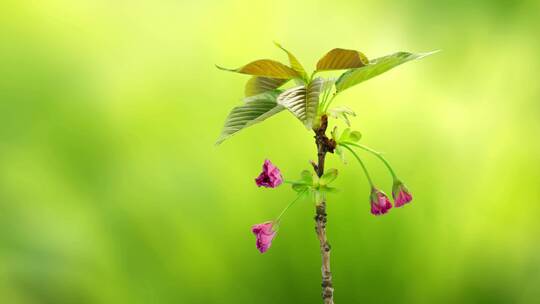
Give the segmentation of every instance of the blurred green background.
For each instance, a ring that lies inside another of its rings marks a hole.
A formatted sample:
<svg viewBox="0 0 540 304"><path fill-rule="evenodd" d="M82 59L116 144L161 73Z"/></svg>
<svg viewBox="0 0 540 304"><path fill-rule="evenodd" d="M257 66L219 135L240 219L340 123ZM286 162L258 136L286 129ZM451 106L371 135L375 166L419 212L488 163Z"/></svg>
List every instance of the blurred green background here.
<svg viewBox="0 0 540 304"><path fill-rule="evenodd" d="M295 195L286 186L273 190L255 188L254 180L264 159L269 158L292 180L316 156L312 137L294 117L284 112L240 133L216 148L213 144L229 110L240 102L247 76L217 71L215 63L234 68L258 58L287 59L271 42L279 41L311 69L322 55L333 47L358 49L371 58L398 51L443 51L421 61L408 63L343 93L335 105L347 104L358 113L353 125L364 134L363 142L385 153L414 194L414 203L378 218L369 213L368 186L356 162L343 166L335 156L329 157L329 166L341 170L336 185L342 192L330 196L328 232L331 244L336 303L538 303L540 295L540 92L537 76L540 69L540 2L536 1L214 1L73 1L63 0L39 1L3 0L0 9L0 303L320 303L320 255L313 222L313 203L302 200L287 214L272 248L263 256L256 251L250 225L274 218ZM381 163L362 153L377 183L389 193L391 180Z"/></svg>

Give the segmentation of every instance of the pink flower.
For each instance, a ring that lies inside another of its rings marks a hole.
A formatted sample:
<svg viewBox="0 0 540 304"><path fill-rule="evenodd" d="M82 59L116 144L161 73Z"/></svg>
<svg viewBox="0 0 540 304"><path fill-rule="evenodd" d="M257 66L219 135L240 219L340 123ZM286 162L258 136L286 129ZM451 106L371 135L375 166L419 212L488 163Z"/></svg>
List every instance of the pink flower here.
<svg viewBox="0 0 540 304"><path fill-rule="evenodd" d="M270 222L266 222L252 226L252 231L256 236L256 246L258 250L262 253L266 252L270 247L273 239L276 233L273 229L273 222L269 221Z"/></svg>
<svg viewBox="0 0 540 304"><path fill-rule="evenodd" d="M392 194L395 203L395 207L400 207L412 201L412 196L408 190L402 182L398 180L394 182Z"/></svg>
<svg viewBox="0 0 540 304"><path fill-rule="evenodd" d="M384 214L388 212L388 210L392 208L392 205L390 201L384 192L373 187L372 190L370 199L371 201L371 213L375 215L380 215Z"/></svg>
<svg viewBox="0 0 540 304"><path fill-rule="evenodd" d="M274 188L282 184L283 180L280 170L275 166L268 160L265 160L263 166L263 170L260 174L255 180L258 187L263 186L269 188Z"/></svg>

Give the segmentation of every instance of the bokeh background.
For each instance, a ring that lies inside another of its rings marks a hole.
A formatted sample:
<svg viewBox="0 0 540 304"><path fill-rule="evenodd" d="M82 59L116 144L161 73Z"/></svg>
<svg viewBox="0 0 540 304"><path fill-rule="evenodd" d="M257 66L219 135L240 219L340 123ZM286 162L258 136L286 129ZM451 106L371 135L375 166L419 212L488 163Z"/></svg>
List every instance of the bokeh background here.
<svg viewBox="0 0 540 304"><path fill-rule="evenodd" d="M358 114L353 125L363 133L363 142L385 153L414 194L414 203L378 218L369 214L368 185L355 162L344 165L331 155L328 166L339 168L338 194L330 195L328 232L331 244L336 303L538 303L540 295L540 90L538 85L540 8L539 1L208 1L107 1L65 0L37 1L2 0L0 11L0 302L13 304L70 303L320 303L320 255L313 222L314 204L302 200L287 214L272 248L262 256L255 248L250 225L274 218L295 195L288 187L258 190L253 181L264 159L269 158L292 180L316 155L312 137L294 117L285 112L240 133L216 148L213 144L229 110L240 102L247 76L216 70L215 63L234 68L257 58L287 59L271 42L277 40L294 53L310 69L325 52L335 47L358 49L373 58L397 51L443 51L421 61L408 63L343 93L335 104L351 106ZM362 153L377 183L389 193L391 180L381 163Z"/></svg>

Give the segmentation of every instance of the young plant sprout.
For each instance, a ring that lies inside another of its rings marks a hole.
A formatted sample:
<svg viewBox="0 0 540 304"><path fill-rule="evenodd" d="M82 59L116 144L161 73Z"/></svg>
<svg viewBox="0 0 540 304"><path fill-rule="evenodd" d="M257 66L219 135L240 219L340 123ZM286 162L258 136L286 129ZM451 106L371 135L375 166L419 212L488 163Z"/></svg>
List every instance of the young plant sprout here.
<svg viewBox="0 0 540 304"><path fill-rule="evenodd" d="M245 96L242 104L233 108L226 119L225 124L216 144L219 144L241 130L260 122L286 109L300 121L308 131L313 131L317 150L317 162L311 161L313 172L306 170L302 171L298 180L284 180L280 170L268 160L264 161L262 173L255 179L257 187L275 188L284 183L291 184L297 196L281 213L276 219L252 226L252 231L256 237L256 247L262 253L266 252L270 247L280 223L281 218L291 206L303 197L311 197L315 205L316 232L319 240L322 260L322 298L325 304L334 304L333 295L334 291L330 266L330 246L326 234L327 215L326 210L326 195L337 190L329 185L337 178L338 173L336 169L325 169L326 153L336 154L345 164L344 151L350 152L358 162L371 187L371 192L368 200L372 215L382 215L388 213L392 207L392 203L386 194L375 185L357 150L362 150L376 157L385 165L393 179L392 194L395 208L412 202L412 195L397 175L387 160L378 152L360 143L361 133L349 128L339 131L337 126L333 128L329 138L326 133L330 119L341 120L350 127L350 118L356 114L346 106L331 107L333 102L343 91L372 78L408 61L420 59L434 53L420 53L398 52L371 60L359 51L336 48L330 51L319 60L314 71L310 75L294 55L276 43L288 56L289 65L268 59L257 60L236 69L228 69L217 66L219 69L243 74L252 75L245 85ZM318 76L324 71L346 70L336 78ZM288 88L283 88L293 79L295 84Z"/></svg>

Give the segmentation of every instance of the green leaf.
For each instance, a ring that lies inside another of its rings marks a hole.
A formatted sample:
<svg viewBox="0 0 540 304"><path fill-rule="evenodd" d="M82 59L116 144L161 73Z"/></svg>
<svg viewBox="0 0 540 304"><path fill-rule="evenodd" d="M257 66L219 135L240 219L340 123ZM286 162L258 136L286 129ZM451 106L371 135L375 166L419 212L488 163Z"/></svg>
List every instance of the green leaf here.
<svg viewBox="0 0 540 304"><path fill-rule="evenodd" d="M282 50L287 53L291 68L294 70L305 80L307 79L307 74L304 68L295 56L290 52L284 48L278 43L274 42L275 45Z"/></svg>
<svg viewBox="0 0 540 304"><path fill-rule="evenodd" d="M350 128L346 128L341 134L339 137L338 142L342 142L346 141L349 137L349 135L351 131L351 129Z"/></svg>
<svg viewBox="0 0 540 304"><path fill-rule="evenodd" d="M284 79L288 79L295 78L300 76L296 71L285 65L279 62L273 60L267 59L260 59L252 62L242 67L235 69L230 69L222 67L216 65L216 67L222 70L252 75L273 78Z"/></svg>
<svg viewBox="0 0 540 304"><path fill-rule="evenodd" d="M320 177L319 184L322 186L328 185L329 184L337 178L338 173L337 169L333 169L333 168L328 170Z"/></svg>
<svg viewBox="0 0 540 304"><path fill-rule="evenodd" d="M397 66L409 61L423 58L436 52L422 53L417 53L399 52L389 55L371 60L368 65L361 67L349 70L341 75L336 83L336 88L337 92L340 92L355 85L381 74Z"/></svg>
<svg viewBox="0 0 540 304"><path fill-rule="evenodd" d="M245 96L247 97L257 95L265 92L272 91L276 89L286 83L289 79L270 78L266 77L254 76L249 79L245 86Z"/></svg>
<svg viewBox="0 0 540 304"><path fill-rule="evenodd" d="M312 172L307 170L303 170L301 173L301 181L307 184L312 185L313 185L313 174Z"/></svg>
<svg viewBox="0 0 540 304"><path fill-rule="evenodd" d="M305 184L293 184L292 187L293 190L300 193L301 192L303 192L310 188L311 187Z"/></svg>
<svg viewBox="0 0 540 304"><path fill-rule="evenodd" d="M335 126L331 133L332 138L337 144L335 148L334 152L340 159L343 164L347 164L346 157L345 159L345 154L342 147L339 145L341 136L340 136L337 125ZM349 130L350 132L350 128L345 130Z"/></svg>
<svg viewBox="0 0 540 304"><path fill-rule="evenodd" d="M335 136L339 138L335 141L337 141L339 145L339 143L348 142L358 142L361 138L361 133L357 131L353 131L349 128L346 128L338 137L337 135Z"/></svg>
<svg viewBox="0 0 540 304"><path fill-rule="evenodd" d="M328 115L336 119L343 119L345 123L349 126L350 126L350 122L348 116L348 115L352 116L356 116L355 112L349 108L345 106L338 106L340 107L335 107L329 110L328 111Z"/></svg>
<svg viewBox="0 0 540 304"><path fill-rule="evenodd" d="M310 129L317 114L317 110L319 101L319 96L321 91L321 87L323 82L321 78L316 78L311 83L306 86L297 86L285 91L277 97L277 102L285 107L301 121L303 122L306 128Z"/></svg>
<svg viewBox="0 0 540 304"><path fill-rule="evenodd" d="M330 193L336 193L340 191L337 188L325 186L321 186L318 190L321 192Z"/></svg>
<svg viewBox="0 0 540 304"><path fill-rule="evenodd" d="M345 154L342 147L339 145L337 145L335 149L335 154L337 154L342 162L343 164L347 164L346 157L345 159Z"/></svg>
<svg viewBox="0 0 540 304"><path fill-rule="evenodd" d="M333 70L345 69L358 68L366 65L370 62L365 55L360 52L354 50L350 50L338 48L337 48L330 51L318 61L316 71Z"/></svg>
<svg viewBox="0 0 540 304"><path fill-rule="evenodd" d="M233 108L227 117L221 134L216 142L217 145L236 133L241 130L264 120L269 117L285 109L281 105L277 104L276 99L280 92L278 91L265 93L245 99L245 104Z"/></svg>
<svg viewBox="0 0 540 304"><path fill-rule="evenodd" d="M361 138L361 133L358 131L352 131L349 135L349 137L347 141L352 142L358 142Z"/></svg>
<svg viewBox="0 0 540 304"><path fill-rule="evenodd" d="M314 174L311 172L307 170L303 170L301 173L301 177L299 181L294 181L292 185L292 189L297 192L302 192L308 189L312 189L315 185L314 180Z"/></svg>

